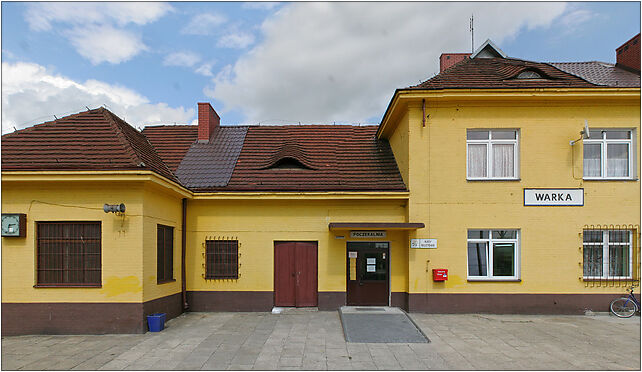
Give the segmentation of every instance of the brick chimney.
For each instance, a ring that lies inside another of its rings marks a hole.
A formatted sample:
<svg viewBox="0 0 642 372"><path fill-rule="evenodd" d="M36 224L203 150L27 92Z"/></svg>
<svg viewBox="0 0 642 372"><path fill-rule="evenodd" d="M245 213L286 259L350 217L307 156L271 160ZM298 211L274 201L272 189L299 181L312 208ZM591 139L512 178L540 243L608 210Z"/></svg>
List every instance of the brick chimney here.
<svg viewBox="0 0 642 372"><path fill-rule="evenodd" d="M220 118L216 112L208 102L198 102L198 142L208 142L214 132L215 128L220 127Z"/></svg>
<svg viewBox="0 0 642 372"><path fill-rule="evenodd" d="M639 74L640 72L640 34L638 34L618 48L616 50L616 66L622 68L635 72Z"/></svg>
<svg viewBox="0 0 642 372"><path fill-rule="evenodd" d="M456 64L470 57L471 53L444 53L440 55L440 73L451 67Z"/></svg>

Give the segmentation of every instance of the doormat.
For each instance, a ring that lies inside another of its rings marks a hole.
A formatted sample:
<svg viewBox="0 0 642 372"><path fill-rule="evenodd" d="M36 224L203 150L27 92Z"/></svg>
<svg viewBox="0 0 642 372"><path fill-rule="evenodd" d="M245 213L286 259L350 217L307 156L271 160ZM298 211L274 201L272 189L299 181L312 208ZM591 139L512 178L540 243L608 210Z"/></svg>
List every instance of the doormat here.
<svg viewBox="0 0 642 372"><path fill-rule="evenodd" d="M351 307L345 306L340 308L339 312L346 342L359 343L428 343L430 341L414 323L405 312L398 308L389 307L385 308Z"/></svg>

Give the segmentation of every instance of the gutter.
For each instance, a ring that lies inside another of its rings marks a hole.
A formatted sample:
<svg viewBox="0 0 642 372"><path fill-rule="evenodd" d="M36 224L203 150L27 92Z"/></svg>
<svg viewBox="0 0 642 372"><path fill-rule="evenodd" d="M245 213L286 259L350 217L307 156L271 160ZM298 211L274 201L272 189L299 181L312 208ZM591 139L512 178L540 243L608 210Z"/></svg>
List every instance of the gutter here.
<svg viewBox="0 0 642 372"><path fill-rule="evenodd" d="M187 202L187 198L182 198L182 211L181 234L181 284L182 292L183 310L189 310L189 305L187 301L186 290L186 265L185 261L186 255L186 222Z"/></svg>

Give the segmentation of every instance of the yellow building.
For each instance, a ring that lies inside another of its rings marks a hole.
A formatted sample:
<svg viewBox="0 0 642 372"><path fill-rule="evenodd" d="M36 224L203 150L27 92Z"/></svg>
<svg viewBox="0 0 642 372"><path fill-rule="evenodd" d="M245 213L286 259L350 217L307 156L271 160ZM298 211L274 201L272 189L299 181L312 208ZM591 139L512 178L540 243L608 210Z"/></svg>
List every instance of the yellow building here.
<svg viewBox="0 0 642 372"><path fill-rule="evenodd" d="M310 306L329 311L343 305L390 305L421 312L580 313L586 310L605 311L611 298L639 279L640 167L640 66L630 65L539 63L510 58L489 41L471 55L420 85L396 91L379 126L221 126L219 117L208 103L198 103L199 125L147 127L140 133L104 108L91 110L2 136L2 334L49 333L112 333L145 332L145 315L164 311L170 319L185 311L268 311L277 306Z"/></svg>

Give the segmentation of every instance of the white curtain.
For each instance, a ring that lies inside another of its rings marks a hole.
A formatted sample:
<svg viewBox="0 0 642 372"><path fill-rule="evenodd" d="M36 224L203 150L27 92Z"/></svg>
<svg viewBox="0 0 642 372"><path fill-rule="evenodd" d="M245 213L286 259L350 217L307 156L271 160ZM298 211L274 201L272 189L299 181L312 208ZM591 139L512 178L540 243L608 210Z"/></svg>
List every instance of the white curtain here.
<svg viewBox="0 0 642 372"><path fill-rule="evenodd" d="M514 171L514 144L495 144L492 146L493 152L493 177L503 177L501 178L513 177L515 176Z"/></svg>
<svg viewBox="0 0 642 372"><path fill-rule="evenodd" d="M585 177L601 177L601 144L584 144L583 150L584 154L584 160L583 164L584 174Z"/></svg>
<svg viewBox="0 0 642 372"><path fill-rule="evenodd" d="M487 177L487 171L486 167L487 161L487 152L485 144L468 144L468 177L473 178Z"/></svg>
<svg viewBox="0 0 642 372"><path fill-rule="evenodd" d="M629 161L628 144L607 144L607 177L629 177L629 166L628 159Z"/></svg>

